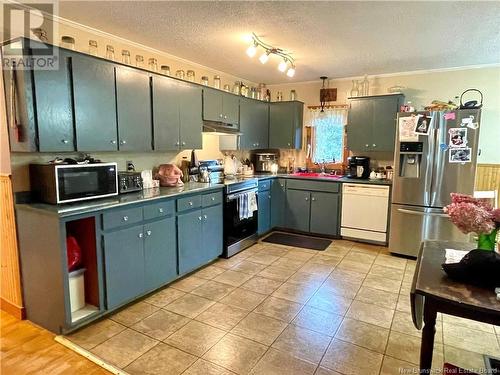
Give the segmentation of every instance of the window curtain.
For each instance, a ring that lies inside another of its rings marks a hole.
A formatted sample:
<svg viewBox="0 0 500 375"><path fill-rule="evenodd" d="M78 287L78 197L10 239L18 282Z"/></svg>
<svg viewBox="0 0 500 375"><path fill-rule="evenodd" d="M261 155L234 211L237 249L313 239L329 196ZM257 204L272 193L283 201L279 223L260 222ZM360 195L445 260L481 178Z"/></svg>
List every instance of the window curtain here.
<svg viewBox="0 0 500 375"><path fill-rule="evenodd" d="M315 163L320 163L324 162L329 163L341 163L343 158L344 127L347 121L347 109L331 108L325 108L323 113L320 109L310 109L311 129L311 160Z"/></svg>

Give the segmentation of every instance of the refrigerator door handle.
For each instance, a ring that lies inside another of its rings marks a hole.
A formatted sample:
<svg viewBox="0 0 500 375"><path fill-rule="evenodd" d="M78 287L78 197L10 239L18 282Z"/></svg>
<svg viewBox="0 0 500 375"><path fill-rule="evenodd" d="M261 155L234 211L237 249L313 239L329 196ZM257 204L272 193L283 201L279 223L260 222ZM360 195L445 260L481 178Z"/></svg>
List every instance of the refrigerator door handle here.
<svg viewBox="0 0 500 375"><path fill-rule="evenodd" d="M436 147L437 141L437 137L439 133L436 129L439 129L440 125L440 112L435 112L431 114L432 118L429 131L428 141L428 145L427 164L425 175L425 193L424 199L425 205L431 205L432 199L432 187L434 182L435 174L435 166L437 155Z"/></svg>
<svg viewBox="0 0 500 375"><path fill-rule="evenodd" d="M419 211L415 211L406 209L398 208L397 211L400 211L398 212L409 214L421 216L429 216L444 217L448 217L448 214L444 213L438 213Z"/></svg>

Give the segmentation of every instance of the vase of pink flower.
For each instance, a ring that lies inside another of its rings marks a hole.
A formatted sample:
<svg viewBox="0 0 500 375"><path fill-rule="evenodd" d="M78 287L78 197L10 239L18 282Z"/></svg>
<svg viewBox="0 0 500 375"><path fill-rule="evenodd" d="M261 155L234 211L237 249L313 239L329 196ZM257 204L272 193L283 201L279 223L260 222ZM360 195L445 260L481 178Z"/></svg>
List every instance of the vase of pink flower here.
<svg viewBox="0 0 500 375"><path fill-rule="evenodd" d="M473 197L469 195L456 193L451 193L452 203L444 208L444 212L448 213L451 220L464 234L472 233L476 233L478 237L478 249L495 251L497 234L500 227L500 208L494 209L486 200Z"/></svg>

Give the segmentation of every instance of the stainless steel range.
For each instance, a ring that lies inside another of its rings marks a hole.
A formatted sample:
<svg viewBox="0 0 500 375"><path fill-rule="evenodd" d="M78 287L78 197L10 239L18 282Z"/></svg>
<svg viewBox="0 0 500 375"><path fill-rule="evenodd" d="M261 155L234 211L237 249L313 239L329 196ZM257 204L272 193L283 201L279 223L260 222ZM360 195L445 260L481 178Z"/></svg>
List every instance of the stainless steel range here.
<svg viewBox="0 0 500 375"><path fill-rule="evenodd" d="M224 181L225 186L224 193L224 223L223 227L224 247L223 257L227 258L241 251L257 242L258 237L257 233L258 223L258 212L256 204L256 196L258 189L258 183L257 179L241 179L227 180ZM252 208L252 199L255 199L255 204Z"/></svg>

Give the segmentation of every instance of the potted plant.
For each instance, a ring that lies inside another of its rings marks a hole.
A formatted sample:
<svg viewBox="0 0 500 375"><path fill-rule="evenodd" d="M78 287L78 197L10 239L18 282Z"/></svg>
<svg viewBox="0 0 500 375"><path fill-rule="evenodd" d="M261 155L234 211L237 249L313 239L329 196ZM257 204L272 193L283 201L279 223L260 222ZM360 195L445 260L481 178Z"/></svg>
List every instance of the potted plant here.
<svg viewBox="0 0 500 375"><path fill-rule="evenodd" d="M500 208L494 209L486 200L475 198L469 195L456 193L451 193L452 203L448 205L444 208L444 212L448 213L451 220L464 234L472 233L476 233L478 237L478 249L494 251L495 250L497 234L500 227Z"/></svg>

